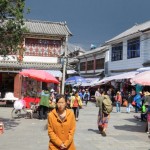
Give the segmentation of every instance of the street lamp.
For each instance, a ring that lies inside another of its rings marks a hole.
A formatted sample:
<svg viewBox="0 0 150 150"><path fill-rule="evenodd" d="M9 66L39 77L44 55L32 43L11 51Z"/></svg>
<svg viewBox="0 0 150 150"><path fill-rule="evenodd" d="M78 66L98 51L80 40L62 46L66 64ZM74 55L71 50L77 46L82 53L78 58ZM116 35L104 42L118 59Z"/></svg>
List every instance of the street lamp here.
<svg viewBox="0 0 150 150"><path fill-rule="evenodd" d="M65 84L66 68L67 62L67 49L68 39L68 35L66 35L65 47L64 50L63 63L63 69L62 82L62 87L61 90L62 88L61 94L64 94Z"/></svg>

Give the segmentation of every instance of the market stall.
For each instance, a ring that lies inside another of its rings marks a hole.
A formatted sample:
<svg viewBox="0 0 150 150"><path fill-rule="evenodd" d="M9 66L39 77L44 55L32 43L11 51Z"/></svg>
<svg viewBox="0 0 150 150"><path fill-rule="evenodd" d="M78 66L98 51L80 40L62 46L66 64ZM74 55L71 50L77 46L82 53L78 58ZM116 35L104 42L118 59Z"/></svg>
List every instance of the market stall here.
<svg viewBox="0 0 150 150"><path fill-rule="evenodd" d="M46 86L48 88L54 87L54 84L58 84L59 82L53 75L43 70L39 70L29 69L28 70L24 70L19 73L19 74L23 76L22 83L22 88L21 92L24 98L22 99L24 99L26 103L26 107L29 108L30 106L31 101L33 103L38 104L40 100L40 97L39 99L42 89L42 83L46 83L45 87Z"/></svg>

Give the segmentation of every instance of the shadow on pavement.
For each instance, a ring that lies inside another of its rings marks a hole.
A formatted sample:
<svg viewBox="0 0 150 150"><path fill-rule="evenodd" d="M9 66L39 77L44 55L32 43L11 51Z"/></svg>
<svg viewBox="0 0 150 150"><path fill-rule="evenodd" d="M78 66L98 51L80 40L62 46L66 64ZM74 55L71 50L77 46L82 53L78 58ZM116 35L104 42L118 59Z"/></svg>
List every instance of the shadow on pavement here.
<svg viewBox="0 0 150 150"><path fill-rule="evenodd" d="M19 119L14 119L4 118L0 118L0 122L3 122L4 126L5 131L6 130L9 130L18 126L20 124L19 120L20 121Z"/></svg>
<svg viewBox="0 0 150 150"><path fill-rule="evenodd" d="M90 131L94 132L98 134L100 133L98 129L97 130L95 129L88 129L88 131Z"/></svg>
<svg viewBox="0 0 150 150"><path fill-rule="evenodd" d="M118 130L123 130L133 132L145 132L146 125L142 124L143 125L128 125L116 126L115 124L114 128Z"/></svg>
<svg viewBox="0 0 150 150"><path fill-rule="evenodd" d="M142 119L137 119L133 117L134 118L123 119L128 121L131 122L138 124L136 125L142 125L147 123L143 121L141 122L140 120Z"/></svg>

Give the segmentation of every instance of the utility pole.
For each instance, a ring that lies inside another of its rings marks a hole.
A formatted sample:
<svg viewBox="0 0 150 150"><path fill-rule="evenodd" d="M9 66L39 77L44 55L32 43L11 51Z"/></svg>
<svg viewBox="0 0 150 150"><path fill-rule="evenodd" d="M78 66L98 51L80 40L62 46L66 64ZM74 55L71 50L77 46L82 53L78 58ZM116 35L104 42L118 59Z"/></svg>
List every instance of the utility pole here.
<svg viewBox="0 0 150 150"><path fill-rule="evenodd" d="M67 53L68 47L67 49L68 45L68 35L66 35L65 47L64 51L63 62L63 71L62 82L62 86L61 90L62 88L61 94L64 94L65 84L66 71L67 59Z"/></svg>

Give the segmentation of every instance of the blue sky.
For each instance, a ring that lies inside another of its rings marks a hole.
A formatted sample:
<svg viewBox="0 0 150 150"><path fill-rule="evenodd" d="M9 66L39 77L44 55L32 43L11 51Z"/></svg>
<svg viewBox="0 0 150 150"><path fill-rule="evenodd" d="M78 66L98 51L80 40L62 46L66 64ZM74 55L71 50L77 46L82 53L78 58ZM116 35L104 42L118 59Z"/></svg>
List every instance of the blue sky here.
<svg viewBox="0 0 150 150"><path fill-rule="evenodd" d="M42 20L56 22L62 22L66 21L68 26L71 31L73 35L68 41L73 44L82 46L84 49L89 50L91 44L95 44L97 46L101 45L101 44L119 34L137 23L139 24L150 20L150 0L26 0L26 7L30 8L31 10L30 14L26 14L24 18L38 20Z"/></svg>

